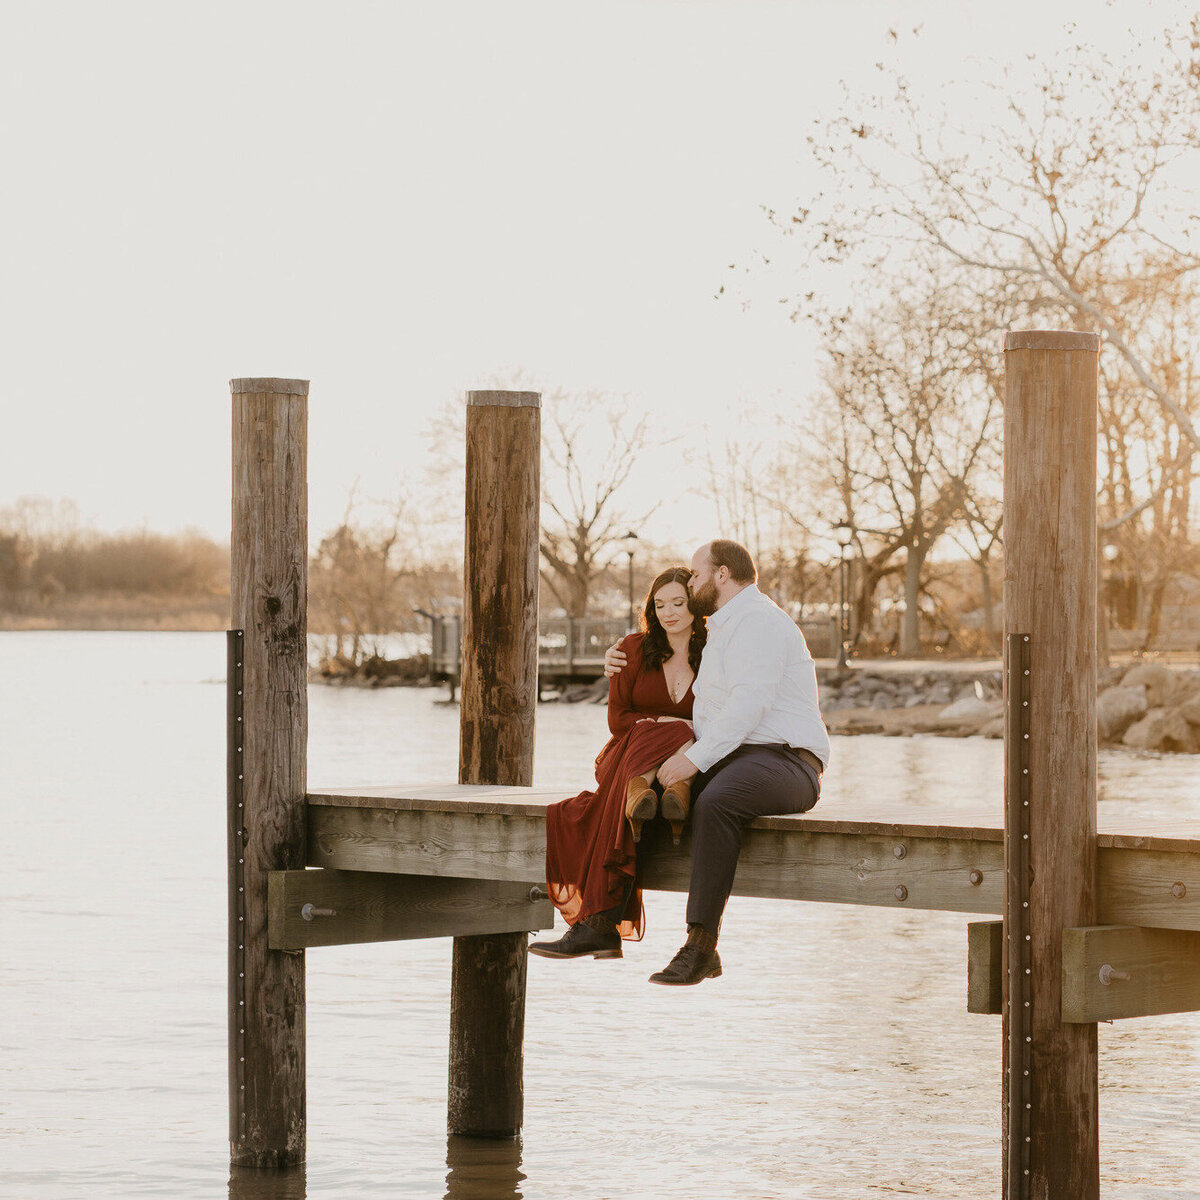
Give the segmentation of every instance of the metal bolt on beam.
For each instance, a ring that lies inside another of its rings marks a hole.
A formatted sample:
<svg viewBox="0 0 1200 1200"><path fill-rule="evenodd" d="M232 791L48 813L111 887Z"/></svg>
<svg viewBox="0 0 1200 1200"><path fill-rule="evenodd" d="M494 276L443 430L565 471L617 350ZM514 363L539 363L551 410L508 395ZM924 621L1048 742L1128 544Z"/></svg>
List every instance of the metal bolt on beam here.
<svg viewBox="0 0 1200 1200"><path fill-rule="evenodd" d="M1109 964L1105 963L1099 968L1098 977L1101 984L1106 987L1110 986L1113 980L1129 980L1131 975L1127 972L1121 971L1114 968Z"/></svg>
<svg viewBox="0 0 1200 1200"><path fill-rule="evenodd" d="M301 915L304 920L310 922L319 917L335 917L337 914L336 909L317 907L310 902L304 904L301 909Z"/></svg>

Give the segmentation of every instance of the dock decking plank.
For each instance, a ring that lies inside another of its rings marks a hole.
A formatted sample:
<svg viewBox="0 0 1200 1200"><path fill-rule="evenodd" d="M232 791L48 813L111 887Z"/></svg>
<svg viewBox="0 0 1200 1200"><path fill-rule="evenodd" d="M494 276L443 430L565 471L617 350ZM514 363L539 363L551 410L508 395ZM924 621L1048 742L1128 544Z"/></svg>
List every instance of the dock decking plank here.
<svg viewBox="0 0 1200 1200"><path fill-rule="evenodd" d="M804 815L762 818L749 825L735 883L735 895L991 914L1003 909L1003 830L985 826L840 820ZM546 805L562 798L561 792L535 788L416 784L381 787L323 789L308 794L309 866L420 875L539 882L544 874ZM1110 923L1200 930L1200 838L1105 832L1098 836L1101 920ZM661 890L686 891L690 864L687 833L680 849L661 845L643 867L646 886Z"/></svg>

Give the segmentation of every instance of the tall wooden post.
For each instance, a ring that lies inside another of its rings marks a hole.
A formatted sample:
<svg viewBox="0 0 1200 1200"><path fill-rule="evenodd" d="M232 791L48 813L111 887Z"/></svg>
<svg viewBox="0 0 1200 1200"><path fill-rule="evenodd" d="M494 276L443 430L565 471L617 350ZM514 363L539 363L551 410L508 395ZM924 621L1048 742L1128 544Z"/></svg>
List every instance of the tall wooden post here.
<svg viewBox="0 0 1200 1200"><path fill-rule="evenodd" d="M305 1156L305 966L303 954L268 949L267 881L270 870L304 869L307 717L306 668L307 514L306 434L308 381L254 378L231 380L233 411L232 593L231 682L240 676L241 687L230 687L229 896L231 1159L234 1166L273 1167L303 1163Z"/></svg>
<svg viewBox="0 0 1200 1200"><path fill-rule="evenodd" d="M1006 338L1006 398L1004 448L1006 770L1005 775L1005 1193L1006 1200L1095 1200L1098 1196L1098 1062L1096 1025L1065 1024L1061 1019L1062 929L1096 922L1096 454L1098 335L1078 332L1012 332Z"/></svg>
<svg viewBox="0 0 1200 1200"><path fill-rule="evenodd" d="M468 393L466 428L466 516L461 693L460 783L531 785L537 686L540 400L538 393L478 391ZM450 1134L507 1138L519 1134L523 1118L523 1043L527 955L524 932L455 938L452 964L448 1120Z"/></svg>

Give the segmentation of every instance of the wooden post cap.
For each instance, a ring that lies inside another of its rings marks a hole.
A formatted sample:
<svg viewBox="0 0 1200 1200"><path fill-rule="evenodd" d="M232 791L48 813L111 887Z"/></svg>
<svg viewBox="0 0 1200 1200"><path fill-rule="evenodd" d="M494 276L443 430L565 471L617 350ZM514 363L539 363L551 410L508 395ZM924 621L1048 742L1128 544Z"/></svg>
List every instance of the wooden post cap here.
<svg viewBox="0 0 1200 1200"><path fill-rule="evenodd" d="M467 391L467 406L495 406L540 408L541 402L540 393L532 392L498 391Z"/></svg>
<svg viewBox="0 0 1200 1200"><path fill-rule="evenodd" d="M252 377L230 379L231 394L282 394L308 397L309 380L300 379Z"/></svg>
<svg viewBox="0 0 1200 1200"><path fill-rule="evenodd" d="M1100 338L1098 333L1076 331L1011 331L1006 334L1004 351L1029 349L1038 350L1085 351L1098 353L1100 345Z"/></svg>

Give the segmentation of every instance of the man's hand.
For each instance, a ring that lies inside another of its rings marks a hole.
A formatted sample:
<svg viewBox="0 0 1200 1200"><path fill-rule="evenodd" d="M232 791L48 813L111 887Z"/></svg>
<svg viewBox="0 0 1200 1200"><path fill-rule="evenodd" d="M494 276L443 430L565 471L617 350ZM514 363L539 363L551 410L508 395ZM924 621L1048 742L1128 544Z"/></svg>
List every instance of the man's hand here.
<svg viewBox="0 0 1200 1200"><path fill-rule="evenodd" d="M666 760L658 770L657 775L658 780L664 788L684 780L691 779L699 772L696 767L681 750Z"/></svg>
<svg viewBox="0 0 1200 1200"><path fill-rule="evenodd" d="M606 652L604 662L604 673L606 677L610 678L620 673L627 662L626 655L619 649L620 641L609 648Z"/></svg>

